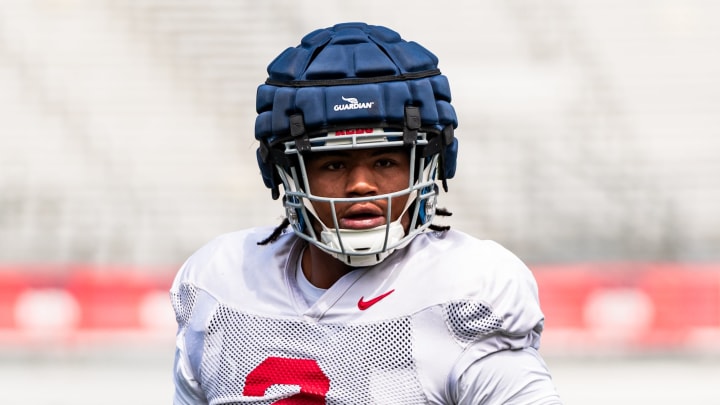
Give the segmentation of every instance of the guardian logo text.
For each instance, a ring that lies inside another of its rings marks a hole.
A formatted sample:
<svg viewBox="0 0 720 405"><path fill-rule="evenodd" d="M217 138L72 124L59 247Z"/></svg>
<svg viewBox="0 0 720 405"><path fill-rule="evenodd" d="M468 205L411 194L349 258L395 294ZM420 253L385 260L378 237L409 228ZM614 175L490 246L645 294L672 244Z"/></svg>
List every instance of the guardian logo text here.
<svg viewBox="0 0 720 405"><path fill-rule="evenodd" d="M374 102L359 102L357 98L351 97L341 97L345 104L338 104L334 105L333 110L336 111L350 110L361 109L368 109L373 108Z"/></svg>

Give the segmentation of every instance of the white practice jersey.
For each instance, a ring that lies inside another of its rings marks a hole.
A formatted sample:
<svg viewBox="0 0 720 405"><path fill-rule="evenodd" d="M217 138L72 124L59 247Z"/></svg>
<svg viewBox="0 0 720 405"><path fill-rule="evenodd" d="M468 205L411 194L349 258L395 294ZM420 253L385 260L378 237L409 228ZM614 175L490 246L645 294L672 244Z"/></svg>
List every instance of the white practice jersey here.
<svg viewBox="0 0 720 405"><path fill-rule="evenodd" d="M269 245L257 246L273 229L259 228L220 236L190 257L179 272L170 293L179 326L175 364L175 404L560 404L546 367L537 353L543 322L535 280L526 266L514 255L494 242L478 240L457 231L422 233L375 267L352 269L314 302L308 305L301 292L295 273L305 242L288 232Z"/></svg>

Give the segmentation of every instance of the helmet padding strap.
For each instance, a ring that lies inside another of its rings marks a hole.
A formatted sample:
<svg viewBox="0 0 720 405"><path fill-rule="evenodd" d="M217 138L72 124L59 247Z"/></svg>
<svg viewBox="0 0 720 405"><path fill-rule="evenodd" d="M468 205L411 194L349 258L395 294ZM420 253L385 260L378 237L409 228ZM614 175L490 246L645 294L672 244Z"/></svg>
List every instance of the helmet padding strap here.
<svg viewBox="0 0 720 405"><path fill-rule="evenodd" d="M421 119L419 109L419 107L409 105L405 107L405 112L403 134L403 141L404 145L409 146L415 145L417 141L418 130L420 129L421 125Z"/></svg>
<svg viewBox="0 0 720 405"><path fill-rule="evenodd" d="M297 113L289 116L290 130L291 136L294 138L296 147L299 153L303 154L309 152L311 149L311 145L306 131L303 114Z"/></svg>

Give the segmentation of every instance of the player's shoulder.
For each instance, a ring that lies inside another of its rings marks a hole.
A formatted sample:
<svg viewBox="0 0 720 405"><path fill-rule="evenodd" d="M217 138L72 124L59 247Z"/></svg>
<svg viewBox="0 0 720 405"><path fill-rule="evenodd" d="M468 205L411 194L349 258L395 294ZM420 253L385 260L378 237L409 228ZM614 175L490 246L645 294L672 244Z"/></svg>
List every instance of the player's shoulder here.
<svg viewBox="0 0 720 405"><path fill-rule="evenodd" d="M544 317L539 305L537 283L528 266L516 255L498 242L480 239L456 230L425 235L409 257L413 264L403 269L403 279L428 293L424 297L429 305L442 305L450 328L456 336L472 336L485 338L494 332L522 336L535 336L532 331L541 326Z"/></svg>
<svg viewBox="0 0 720 405"><path fill-rule="evenodd" d="M527 266L517 255L496 241L484 239L480 239L458 230L451 230L444 232L432 232L424 233L420 242L412 247L416 250L411 256L422 260L424 271L432 271L437 272L446 277L452 277L460 281L480 281L487 282L491 279L498 281L511 282L520 279L532 279L532 275Z"/></svg>
<svg viewBox="0 0 720 405"><path fill-rule="evenodd" d="M203 245L188 257L179 271L175 282L181 281L201 284L201 280L206 280L216 278L230 269L243 269L249 263L269 263L275 258L284 256L293 238L288 234L283 234L274 242L262 245L258 243L264 240L273 232L274 228L270 227L253 227L218 235Z"/></svg>
<svg viewBox="0 0 720 405"><path fill-rule="evenodd" d="M536 307L538 303L537 283L530 269L519 257L497 242L490 240L482 240L459 231L451 230L446 232L439 232L424 234L417 244L413 244L404 259L402 279L423 289L432 292L427 298L436 302L467 301L480 302L502 313L519 312L521 308Z"/></svg>

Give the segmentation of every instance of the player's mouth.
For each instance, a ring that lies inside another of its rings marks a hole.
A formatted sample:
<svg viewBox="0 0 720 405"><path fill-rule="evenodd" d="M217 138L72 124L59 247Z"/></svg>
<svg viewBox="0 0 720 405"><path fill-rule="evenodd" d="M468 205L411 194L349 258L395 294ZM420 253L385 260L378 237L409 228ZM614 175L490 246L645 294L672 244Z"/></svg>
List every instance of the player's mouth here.
<svg viewBox="0 0 720 405"><path fill-rule="evenodd" d="M385 224L386 219L385 212L380 208L374 205L367 205L360 207L351 207L339 220L340 227L344 229L368 229L377 227Z"/></svg>

